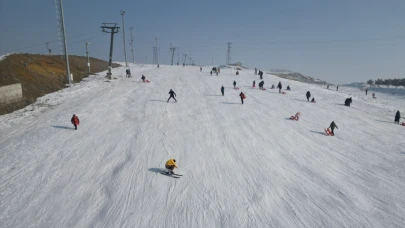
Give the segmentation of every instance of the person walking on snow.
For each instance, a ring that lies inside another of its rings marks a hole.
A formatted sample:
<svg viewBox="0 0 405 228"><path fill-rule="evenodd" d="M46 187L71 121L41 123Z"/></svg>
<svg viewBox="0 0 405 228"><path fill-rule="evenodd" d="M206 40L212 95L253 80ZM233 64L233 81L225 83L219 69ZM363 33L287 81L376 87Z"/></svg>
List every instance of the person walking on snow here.
<svg viewBox="0 0 405 228"><path fill-rule="evenodd" d="M330 125L331 132L333 137L334 135L334 129L337 128L338 130L338 128L334 121L332 121L332 122Z"/></svg>
<svg viewBox="0 0 405 228"><path fill-rule="evenodd" d="M244 101L245 96L243 92L241 92L239 96L241 97L241 101L242 105L244 104L243 99Z"/></svg>
<svg viewBox="0 0 405 228"><path fill-rule="evenodd" d="M144 83L146 78L144 75L143 75L142 75L141 79L142 79Z"/></svg>
<svg viewBox="0 0 405 228"><path fill-rule="evenodd" d="M236 81L233 82L234 88L235 90L236 88Z"/></svg>
<svg viewBox="0 0 405 228"><path fill-rule="evenodd" d="M74 125L75 129L76 131L77 129L77 127L80 123L79 119L74 113L71 119L71 123Z"/></svg>
<svg viewBox="0 0 405 228"><path fill-rule="evenodd" d="M171 88L168 94L170 94L170 96L168 100L167 101L168 103L170 99L173 98L175 101L176 103L177 101L175 98L176 94Z"/></svg>
<svg viewBox="0 0 405 228"><path fill-rule="evenodd" d="M396 112L395 119L395 123L398 123L399 125L400 118L401 118L399 110Z"/></svg>
<svg viewBox="0 0 405 228"><path fill-rule="evenodd" d="M221 91L223 97L224 95L224 86L222 84Z"/></svg>
<svg viewBox="0 0 405 228"><path fill-rule="evenodd" d="M307 91L306 96L308 101L310 100L308 99L312 96L311 95L310 91Z"/></svg>
<svg viewBox="0 0 405 228"><path fill-rule="evenodd" d="M165 167L165 168L169 170L169 174L174 174L173 170L175 169L173 168L178 168L177 165L176 160L174 159L170 159L166 162Z"/></svg>
<svg viewBox="0 0 405 228"><path fill-rule="evenodd" d="M281 93L282 85L280 80L277 87L278 89L279 87L279 93Z"/></svg>

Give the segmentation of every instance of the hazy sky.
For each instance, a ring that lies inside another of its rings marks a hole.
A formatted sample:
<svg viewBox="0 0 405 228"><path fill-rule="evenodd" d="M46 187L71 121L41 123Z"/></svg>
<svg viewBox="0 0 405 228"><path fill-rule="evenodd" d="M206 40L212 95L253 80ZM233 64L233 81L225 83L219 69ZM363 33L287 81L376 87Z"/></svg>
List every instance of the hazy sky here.
<svg viewBox="0 0 405 228"><path fill-rule="evenodd" d="M380 78L405 78L405 0L276 0L250 1L210 0L199 1L185 0L148 0L144 1L124 0L65 0L63 4L68 42L68 53L72 55L85 55L85 41L90 42L90 56L108 60L110 35L102 32L100 26L105 22L115 22L121 24L120 10L126 10L125 19L126 38L130 37L130 27L133 27L135 61L139 63L152 62L152 48L155 44L155 37L158 37L159 55L159 63L169 64L169 45L180 47L179 52L188 54L197 64L211 65L213 60L216 65L226 63L227 42L232 42L231 56L233 62L241 61L245 66L267 70L273 68L287 69L335 83L354 82ZM45 43L49 41L53 54L59 54L59 48L54 1L48 0L0 0L0 55L12 52L47 53ZM122 30L115 36L113 61L123 61L123 35ZM129 43L127 38L127 60L132 61ZM177 62L177 52L174 61Z"/></svg>

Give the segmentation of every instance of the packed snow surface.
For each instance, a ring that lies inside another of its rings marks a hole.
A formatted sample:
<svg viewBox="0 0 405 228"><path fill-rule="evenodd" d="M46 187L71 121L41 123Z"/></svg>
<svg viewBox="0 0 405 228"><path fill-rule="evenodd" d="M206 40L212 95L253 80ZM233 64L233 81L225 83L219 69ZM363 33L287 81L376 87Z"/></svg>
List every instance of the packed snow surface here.
<svg viewBox="0 0 405 228"><path fill-rule="evenodd" d="M168 227L203 227L329 227L405 227L405 127L394 123L395 112L400 109L405 117L405 97L379 93L376 100L358 89L341 87L339 91L282 79L264 74L265 88L282 81L284 89L289 84L292 90L280 95L276 89L261 90L252 87L252 81L261 82L252 70L244 70L236 77L234 69L222 69L220 76L209 76L209 66L199 73L199 67L131 65L133 78L125 78L125 68L114 69L115 80L108 81L102 75L92 76L81 83L41 98L33 105L0 118L0 227L20 228L35 227ZM178 179L160 174L169 158L176 159L180 167L174 171L185 175ZM325 135L324 130L333 120L338 125L334 137ZM80 118L80 126L76 132L70 122L73 113ZM179 102L167 101L169 89L174 89ZM317 103L308 102L304 96L309 89ZM353 97L352 107L342 106L346 97ZM303 114L298 122L288 118L298 112ZM242 90L246 95L245 104L241 104L239 94ZM151 83L142 83L140 79L142 73ZM225 86L225 97L220 94L221 84ZM234 90L232 84L235 79L240 90Z"/></svg>

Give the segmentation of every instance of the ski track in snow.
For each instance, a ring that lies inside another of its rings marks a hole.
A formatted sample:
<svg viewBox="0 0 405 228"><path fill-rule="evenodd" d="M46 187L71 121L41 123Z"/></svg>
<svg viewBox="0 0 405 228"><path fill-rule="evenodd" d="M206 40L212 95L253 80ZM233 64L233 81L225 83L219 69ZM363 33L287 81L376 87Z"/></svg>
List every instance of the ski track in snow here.
<svg viewBox="0 0 405 228"><path fill-rule="evenodd" d="M266 91L251 88L252 81L261 82L250 70L244 70L236 77L231 69L222 69L220 76L209 76L209 67L204 67L204 72L199 72L199 67L131 65L132 78L125 78L125 68L112 69L118 79L108 82L99 74L69 88L42 97L34 104L8 115L0 116L0 227L256 227L405 227L405 127L392 124L396 110L405 111L405 97L379 93L376 100L353 88L341 87L340 91L328 90L323 87L287 80L264 74ZM185 175L177 180L160 174L166 160L176 158L179 166L178 172ZM268 87L282 81L284 89L289 84L292 90L283 95ZM333 137L326 136L324 130L334 120L338 126ZM73 112L80 118L80 125L76 132L70 122ZM178 103L167 103L169 88L176 92ZM304 95L309 89L318 103L309 103ZM342 106L346 97L353 97L352 107ZM299 111L303 114L298 122L288 119ZM242 90L246 95L245 105L241 105L239 94ZM151 83L140 83L143 73ZM233 80L237 81L238 90L231 89ZM221 96L220 86L225 86L225 96Z"/></svg>

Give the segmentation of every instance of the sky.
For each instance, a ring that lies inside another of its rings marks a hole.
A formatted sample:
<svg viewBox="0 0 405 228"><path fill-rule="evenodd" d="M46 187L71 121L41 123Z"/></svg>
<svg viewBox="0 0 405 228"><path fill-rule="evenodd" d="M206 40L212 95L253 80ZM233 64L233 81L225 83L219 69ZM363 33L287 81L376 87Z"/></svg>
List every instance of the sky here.
<svg viewBox="0 0 405 228"><path fill-rule="evenodd" d="M218 65L227 63L227 43L231 42L231 62L240 62L245 66L262 70L277 69L286 69L338 84L363 81L381 78L405 78L405 0L382 0L262 0L239 1L221 0L192 1L188 0L165 1L95 0L64 0L63 4L68 48L69 55L86 55L85 43L90 42L89 48L90 56L108 60L110 41L110 34L104 33L100 27L104 22L117 23L122 28L121 10L126 11L124 16L127 60L133 62L129 42L132 28L134 48L134 59L136 63L152 63L156 36L159 50L159 64L170 64L169 46L180 47L175 51L174 60L176 64L179 55L186 54L197 64L206 65ZM47 41L54 55L60 53L55 5L53 1L0 0L0 55L14 52L21 53L48 53L46 46ZM113 61L124 61L123 28L114 37Z"/></svg>

